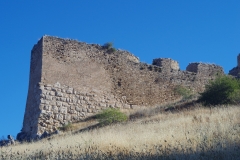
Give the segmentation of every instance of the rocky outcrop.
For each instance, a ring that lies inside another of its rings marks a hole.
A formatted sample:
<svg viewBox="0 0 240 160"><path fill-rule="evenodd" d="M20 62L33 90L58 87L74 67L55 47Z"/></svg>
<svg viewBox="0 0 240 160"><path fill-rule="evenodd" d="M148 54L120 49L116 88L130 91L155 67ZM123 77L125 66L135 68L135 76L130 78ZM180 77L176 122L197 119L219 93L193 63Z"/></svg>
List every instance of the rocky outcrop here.
<svg viewBox="0 0 240 160"><path fill-rule="evenodd" d="M8 139L6 140L1 140L0 142L0 146L6 146L15 145L15 142L14 138L10 135L7 136Z"/></svg>

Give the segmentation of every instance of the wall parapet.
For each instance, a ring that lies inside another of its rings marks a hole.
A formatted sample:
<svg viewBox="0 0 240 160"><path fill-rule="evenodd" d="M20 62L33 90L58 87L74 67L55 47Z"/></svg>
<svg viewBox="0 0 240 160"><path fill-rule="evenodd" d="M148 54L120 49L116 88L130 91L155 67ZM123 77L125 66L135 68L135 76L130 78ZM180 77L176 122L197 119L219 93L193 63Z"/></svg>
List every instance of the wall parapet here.
<svg viewBox="0 0 240 160"><path fill-rule="evenodd" d="M155 65L156 65L163 68L163 71L167 72L178 71L180 70L178 62L169 58L156 58L158 59L153 59L153 60L152 64Z"/></svg>
<svg viewBox="0 0 240 160"><path fill-rule="evenodd" d="M214 64L201 63L195 62L196 63L191 63L187 66L186 71L193 72L194 72L201 75L203 74L206 75L213 75L218 73L221 74L223 73L223 68L221 66Z"/></svg>

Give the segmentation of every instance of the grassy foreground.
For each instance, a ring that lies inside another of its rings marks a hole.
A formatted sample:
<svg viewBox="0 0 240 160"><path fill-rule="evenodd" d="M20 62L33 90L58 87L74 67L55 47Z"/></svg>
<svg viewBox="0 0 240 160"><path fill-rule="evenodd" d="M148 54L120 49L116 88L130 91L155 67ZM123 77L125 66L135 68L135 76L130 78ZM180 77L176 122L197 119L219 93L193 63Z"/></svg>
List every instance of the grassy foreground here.
<svg viewBox="0 0 240 160"><path fill-rule="evenodd" d="M192 109L170 112L162 112L153 114L153 109L148 109L136 112L145 114L139 118L136 118L126 123L102 127L78 133L69 132L49 139L45 139L41 141L0 148L0 159L240 159L240 106L223 106L210 109L197 105Z"/></svg>

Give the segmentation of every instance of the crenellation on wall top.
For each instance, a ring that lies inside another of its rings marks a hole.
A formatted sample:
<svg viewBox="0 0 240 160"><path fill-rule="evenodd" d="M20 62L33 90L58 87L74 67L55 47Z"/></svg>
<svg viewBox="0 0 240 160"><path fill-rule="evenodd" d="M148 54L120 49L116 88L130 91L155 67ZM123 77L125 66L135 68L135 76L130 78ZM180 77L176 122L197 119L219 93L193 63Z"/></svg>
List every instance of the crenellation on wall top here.
<svg viewBox="0 0 240 160"><path fill-rule="evenodd" d="M65 45L68 44L76 44L85 45L89 46L102 47L100 44L90 43L83 42L75 39L66 38L62 38L55 36L50 36L46 35L42 37L43 41L48 42L50 41L55 42L61 43Z"/></svg>
<svg viewBox="0 0 240 160"><path fill-rule="evenodd" d="M223 68L221 66L214 64L210 64L198 62L193 62L195 63L188 63L190 64L186 67L186 71L192 72L200 74L200 73L203 74L211 74L216 73L214 74L218 73L223 74L224 72L223 73Z"/></svg>

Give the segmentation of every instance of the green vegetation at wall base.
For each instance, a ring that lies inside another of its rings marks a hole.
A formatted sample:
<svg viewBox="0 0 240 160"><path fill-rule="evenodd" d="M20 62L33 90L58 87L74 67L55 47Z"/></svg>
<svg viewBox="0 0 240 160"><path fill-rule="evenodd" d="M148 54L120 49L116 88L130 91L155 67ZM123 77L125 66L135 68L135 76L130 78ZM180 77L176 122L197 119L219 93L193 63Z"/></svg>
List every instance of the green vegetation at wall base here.
<svg viewBox="0 0 240 160"><path fill-rule="evenodd" d="M223 75L225 76L220 76L215 79L215 80L210 82L206 87L205 91L202 93L201 94L201 98L200 96L199 102L201 102L205 105L210 105L229 104L238 104L240 101L240 81L237 79L231 76L229 76Z"/></svg>
<svg viewBox="0 0 240 160"><path fill-rule="evenodd" d="M126 121L128 119L127 115L126 115L123 113L119 111L121 110L113 108L109 108L109 109L104 110L96 115L97 120L98 120L100 125L108 125L113 123L122 122Z"/></svg>

